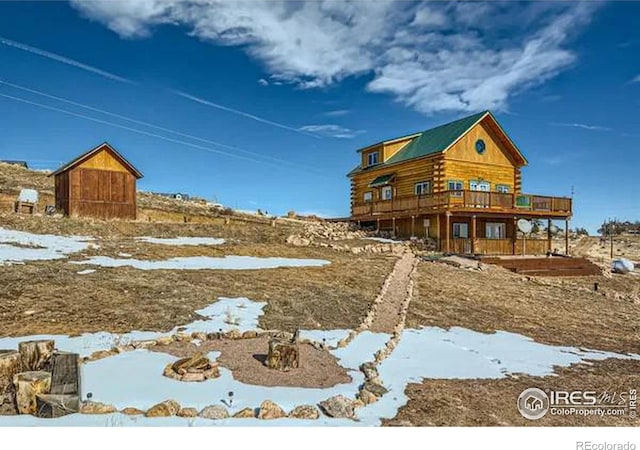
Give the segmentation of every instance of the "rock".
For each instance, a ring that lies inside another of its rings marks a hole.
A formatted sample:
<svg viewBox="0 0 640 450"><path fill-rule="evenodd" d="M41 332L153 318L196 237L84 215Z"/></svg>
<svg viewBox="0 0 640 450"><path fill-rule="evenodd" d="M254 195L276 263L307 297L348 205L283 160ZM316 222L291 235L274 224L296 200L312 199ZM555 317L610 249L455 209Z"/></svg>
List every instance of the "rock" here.
<svg viewBox="0 0 640 450"><path fill-rule="evenodd" d="M180 332L175 335L175 340L179 342L191 342L192 338L193 337L189 334L182 332Z"/></svg>
<svg viewBox="0 0 640 450"><path fill-rule="evenodd" d="M94 352L89 356L88 360L93 361L109 357L114 355L117 353L113 350L100 350L95 352Z"/></svg>
<svg viewBox="0 0 640 450"><path fill-rule="evenodd" d="M318 410L315 406L309 405L301 405L296 407L289 413L288 417L292 418L301 419L307 419L314 420L318 419L320 414Z"/></svg>
<svg viewBox="0 0 640 450"><path fill-rule="evenodd" d="M369 362L361 364L360 369L363 373L364 374L366 379L369 380L378 377L378 371L376 366L375 363Z"/></svg>
<svg viewBox="0 0 640 450"><path fill-rule="evenodd" d="M155 405L148 410L145 414L146 417L167 417L176 415L180 409L180 405L176 401L172 400L166 400L162 402Z"/></svg>
<svg viewBox="0 0 640 450"><path fill-rule="evenodd" d="M164 336L157 339L156 340L156 345L163 346L170 345L172 342L173 344L173 337L171 336Z"/></svg>
<svg viewBox="0 0 640 450"><path fill-rule="evenodd" d="M135 350L136 349L146 349L156 345L156 340L144 340L140 341L137 341L132 344Z"/></svg>
<svg viewBox="0 0 640 450"><path fill-rule="evenodd" d="M212 363L212 364L210 368L205 370L203 373L206 379L214 378L218 378L220 376L219 369L217 363Z"/></svg>
<svg viewBox="0 0 640 450"><path fill-rule="evenodd" d="M388 391L385 387L378 383L377 383L370 381L364 384L363 389L368 391L375 395L377 397L381 397L387 393Z"/></svg>
<svg viewBox="0 0 640 450"><path fill-rule="evenodd" d="M361 389L358 393L358 399L362 401L365 405L371 404L376 402L379 399L374 394L369 391L365 389Z"/></svg>
<svg viewBox="0 0 640 450"><path fill-rule="evenodd" d="M185 408L181 408L176 414L176 416L180 417L184 417L191 418L195 417L199 414L198 413L197 409L189 407Z"/></svg>
<svg viewBox="0 0 640 450"><path fill-rule="evenodd" d="M355 415L354 408L355 408L354 401L342 395L337 395L319 403L320 407L324 413L333 418L343 418L354 419Z"/></svg>
<svg viewBox="0 0 640 450"><path fill-rule="evenodd" d="M227 410L224 406L218 405L211 405L202 409L198 414L198 416L207 419L216 420L220 420L229 418L229 414ZM253 415L253 409L252 412Z"/></svg>
<svg viewBox="0 0 640 450"><path fill-rule="evenodd" d="M235 418L255 418L255 412L253 408L244 408L232 416Z"/></svg>
<svg viewBox="0 0 640 450"><path fill-rule="evenodd" d="M237 329L235 328L230 330L225 333L225 337L228 339L241 339L242 337L242 333Z"/></svg>
<svg viewBox="0 0 640 450"><path fill-rule="evenodd" d="M286 414L277 404L270 400L265 400L260 406L258 414L258 418L266 420L275 419L286 417Z"/></svg>
<svg viewBox="0 0 640 450"><path fill-rule="evenodd" d="M119 411L123 414L128 415L142 415L145 413L144 411L137 408L131 407L127 407Z"/></svg>
<svg viewBox="0 0 640 450"><path fill-rule="evenodd" d="M192 339L194 340L198 340L203 341L207 340L207 334L203 332L193 332L191 335Z"/></svg>
<svg viewBox="0 0 640 450"><path fill-rule="evenodd" d="M244 339L257 338L258 334L257 331L253 330L249 330L242 333L242 338Z"/></svg>
<svg viewBox="0 0 640 450"><path fill-rule="evenodd" d="M99 402L91 401L84 401L80 406L80 413L85 414L107 414L117 412L117 409L112 405Z"/></svg>

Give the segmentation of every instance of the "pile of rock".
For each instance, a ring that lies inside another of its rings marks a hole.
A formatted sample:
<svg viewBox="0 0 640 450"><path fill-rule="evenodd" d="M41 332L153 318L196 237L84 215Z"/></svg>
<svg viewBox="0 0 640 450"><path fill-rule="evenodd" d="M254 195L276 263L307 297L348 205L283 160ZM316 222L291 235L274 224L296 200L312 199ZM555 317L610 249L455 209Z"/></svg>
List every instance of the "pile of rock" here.
<svg viewBox="0 0 640 450"><path fill-rule="evenodd" d="M180 359L173 363L168 364L165 368L163 374L165 376L179 381L190 382L201 382L212 378L216 378L220 376L219 369L217 363L210 361L203 353L198 353L190 357Z"/></svg>

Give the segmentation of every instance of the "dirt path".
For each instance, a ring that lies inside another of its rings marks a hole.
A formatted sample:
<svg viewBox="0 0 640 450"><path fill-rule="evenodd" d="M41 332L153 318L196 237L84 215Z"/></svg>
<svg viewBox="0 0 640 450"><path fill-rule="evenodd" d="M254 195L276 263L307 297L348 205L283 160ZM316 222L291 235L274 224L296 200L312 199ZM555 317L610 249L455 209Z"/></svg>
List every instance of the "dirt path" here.
<svg viewBox="0 0 640 450"><path fill-rule="evenodd" d="M388 287L381 300L378 304L369 330L373 332L393 333L396 326L401 319L402 313L402 309L408 294L408 288L412 272L417 261L416 256L412 253L406 253L398 262L394 268Z"/></svg>

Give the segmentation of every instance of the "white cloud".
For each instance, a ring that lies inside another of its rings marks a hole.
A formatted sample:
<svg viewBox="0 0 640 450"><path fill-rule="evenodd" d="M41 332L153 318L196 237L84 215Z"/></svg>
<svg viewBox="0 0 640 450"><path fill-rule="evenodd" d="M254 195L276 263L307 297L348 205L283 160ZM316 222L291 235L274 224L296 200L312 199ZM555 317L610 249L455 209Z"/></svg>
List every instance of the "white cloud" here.
<svg viewBox="0 0 640 450"><path fill-rule="evenodd" d="M334 117L342 116L346 115L350 113L350 110L346 109L337 109L339 110L334 110L328 111L324 113L325 116Z"/></svg>
<svg viewBox="0 0 640 450"><path fill-rule="evenodd" d="M548 80L575 62L576 56L568 47L571 35L585 25L598 6L597 2L493 2L431 3L382 0L369 2L319 0L310 2L193 0L154 0L90 2L71 0L73 5L90 18L101 22L126 38L149 36L153 27L162 24L178 24L187 28L192 35L218 45L239 46L263 64L271 81L293 84L302 88L321 88L337 83L347 77L365 75L371 77L366 89L372 92L388 94L404 104L427 114L442 111L475 111L485 109L506 109L510 97L525 89Z"/></svg>
<svg viewBox="0 0 640 450"><path fill-rule="evenodd" d="M632 83L640 82L640 74L638 75L631 80Z"/></svg>
<svg viewBox="0 0 640 450"><path fill-rule="evenodd" d="M260 84L262 86L268 86L269 84L268 80L264 79L265 78L261 78L258 80L258 84Z"/></svg>
<svg viewBox="0 0 640 450"><path fill-rule="evenodd" d="M565 127L571 127L589 130L594 131L611 131L613 130L611 128L597 125L592 125L580 123L553 123L553 125Z"/></svg>
<svg viewBox="0 0 640 450"><path fill-rule="evenodd" d="M301 131L318 134L318 135L337 138L352 138L366 132L363 130L355 130L337 125L333 124L321 124L319 125L307 125L300 128Z"/></svg>

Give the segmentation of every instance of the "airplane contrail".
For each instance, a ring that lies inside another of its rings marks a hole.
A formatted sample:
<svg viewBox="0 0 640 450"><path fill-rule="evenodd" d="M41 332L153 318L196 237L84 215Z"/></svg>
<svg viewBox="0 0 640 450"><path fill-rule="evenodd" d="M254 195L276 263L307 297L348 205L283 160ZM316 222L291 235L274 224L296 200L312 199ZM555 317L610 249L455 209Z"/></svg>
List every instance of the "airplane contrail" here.
<svg viewBox="0 0 640 450"><path fill-rule="evenodd" d="M86 109L140 125L166 132L175 135L210 144L231 150L266 159L277 163L299 168L318 174L321 174L308 167L299 164L250 151L237 147L185 133L129 117L77 102L71 100L19 85L0 79L0 85L4 85L27 92L38 95Z"/></svg>
<svg viewBox="0 0 640 450"><path fill-rule="evenodd" d="M0 36L0 44L8 46L50 59L90 72L94 73L106 78L128 84L138 84L133 81L123 77L114 74L63 56L18 42Z"/></svg>
<svg viewBox="0 0 640 450"><path fill-rule="evenodd" d="M276 122L242 111L209 101L178 90L170 90L170 92L182 97L201 104L228 112L248 118L258 122L266 124L284 129L315 138L320 139L320 136L301 130L300 129Z"/></svg>
<svg viewBox="0 0 640 450"><path fill-rule="evenodd" d="M221 154L228 157L235 158L258 163L274 165L274 166L281 167L280 165L260 160L206 147L199 145L179 140L137 129L123 125L95 118L66 110L17 97L0 93L0 97L2 97L27 104L45 109L59 112L87 120L126 130L151 137L178 144L213 153Z"/></svg>

